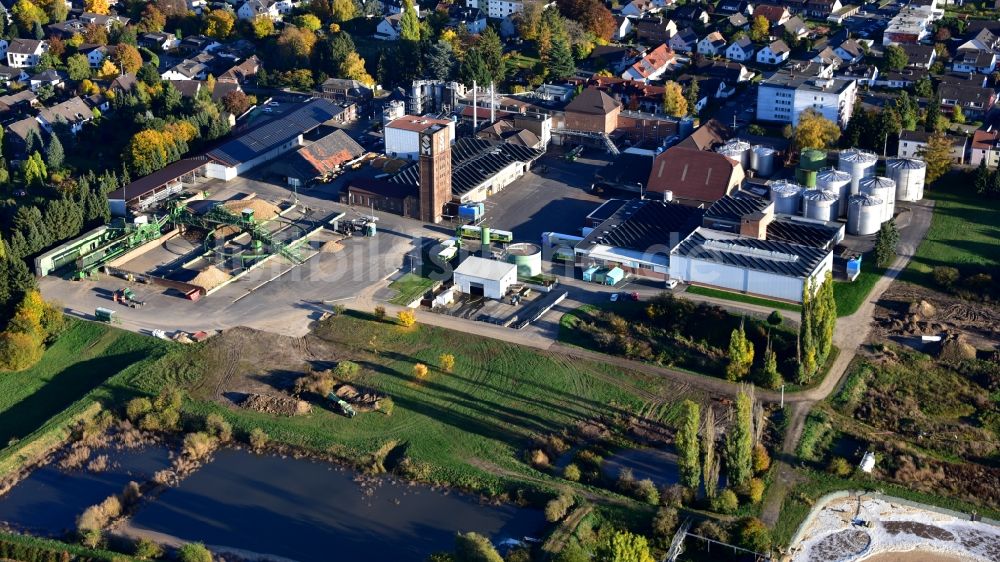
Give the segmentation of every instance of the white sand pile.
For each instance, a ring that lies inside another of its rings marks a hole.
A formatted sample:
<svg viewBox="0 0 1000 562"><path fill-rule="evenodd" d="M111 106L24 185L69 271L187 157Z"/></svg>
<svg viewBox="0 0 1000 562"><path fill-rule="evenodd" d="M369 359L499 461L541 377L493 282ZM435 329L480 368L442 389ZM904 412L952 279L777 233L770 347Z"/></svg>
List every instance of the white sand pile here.
<svg viewBox="0 0 1000 562"><path fill-rule="evenodd" d="M232 276L220 270L217 266L212 265L199 272L189 283L202 287L206 290L210 290L229 280Z"/></svg>

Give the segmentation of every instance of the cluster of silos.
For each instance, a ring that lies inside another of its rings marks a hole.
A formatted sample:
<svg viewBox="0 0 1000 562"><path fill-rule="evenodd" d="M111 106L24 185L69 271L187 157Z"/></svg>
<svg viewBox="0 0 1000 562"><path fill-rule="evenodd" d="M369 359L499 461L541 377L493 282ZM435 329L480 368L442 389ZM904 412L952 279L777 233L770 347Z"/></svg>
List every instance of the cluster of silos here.
<svg viewBox="0 0 1000 562"><path fill-rule="evenodd" d="M808 188L812 188L816 187L818 173L822 168L826 167L827 154L825 151L817 149L805 149L800 154L799 168L796 171L796 176L799 183Z"/></svg>
<svg viewBox="0 0 1000 562"><path fill-rule="evenodd" d="M812 188L802 192L803 214L806 218L827 221L836 221L839 211L839 193L819 188Z"/></svg>
<svg viewBox="0 0 1000 562"><path fill-rule="evenodd" d="M894 215L894 209L896 189L896 184L892 179L885 177L876 176L864 178L860 182L860 191L871 196L883 200L881 222L885 222L892 219Z"/></svg>
<svg viewBox="0 0 1000 562"><path fill-rule="evenodd" d="M760 145L753 147L750 156L750 167L758 176L765 177L770 177L774 171L774 166L775 150L767 146Z"/></svg>
<svg viewBox="0 0 1000 562"><path fill-rule="evenodd" d="M717 152L731 159L740 163L744 170L751 169L751 162L752 146L747 142L737 139L732 139L718 148Z"/></svg>
<svg viewBox="0 0 1000 562"><path fill-rule="evenodd" d="M921 160L906 158L897 158L887 160L887 177L895 181L895 199L899 201L912 202L919 201L923 198L923 194L926 174L926 163Z"/></svg>
<svg viewBox="0 0 1000 562"><path fill-rule="evenodd" d="M818 172L816 183L817 188L832 192L837 194L838 203L837 208L837 217L845 216L847 213L852 177L849 173L833 168L827 168Z"/></svg>
<svg viewBox="0 0 1000 562"><path fill-rule="evenodd" d="M785 180L776 180L770 183L770 197L772 202L774 202L774 213L781 214L794 215L800 213L802 193L804 189L801 185Z"/></svg>
<svg viewBox="0 0 1000 562"><path fill-rule="evenodd" d="M860 182L863 178L875 176L876 171L876 166L879 158L873 153L857 149L848 149L840 152L837 167L840 171L850 174L851 178L849 193L853 195L860 192Z"/></svg>

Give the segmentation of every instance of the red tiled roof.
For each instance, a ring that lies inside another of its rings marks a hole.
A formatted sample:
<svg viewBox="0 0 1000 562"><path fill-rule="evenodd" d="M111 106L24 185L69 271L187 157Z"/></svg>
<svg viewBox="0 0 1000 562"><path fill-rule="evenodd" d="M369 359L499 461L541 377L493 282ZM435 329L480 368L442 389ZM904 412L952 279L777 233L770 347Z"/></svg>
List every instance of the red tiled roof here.
<svg viewBox="0 0 1000 562"><path fill-rule="evenodd" d="M972 140L972 148L975 149L989 150L996 147L1000 134L996 131L975 130Z"/></svg>
<svg viewBox="0 0 1000 562"><path fill-rule="evenodd" d="M632 69L641 76L645 78L669 64L675 57L674 53L666 44L662 44L654 49L641 59L632 65Z"/></svg>
<svg viewBox="0 0 1000 562"><path fill-rule="evenodd" d="M753 15L754 17L759 16L764 16L770 23L774 24L778 22L786 15L787 10L784 6L766 5L758 5L755 9Z"/></svg>
<svg viewBox="0 0 1000 562"><path fill-rule="evenodd" d="M728 194L734 175L738 173L739 163L715 152L703 151L687 147L675 146L662 153L655 158L647 185L648 191L661 193L671 191L675 199L705 202L713 202Z"/></svg>

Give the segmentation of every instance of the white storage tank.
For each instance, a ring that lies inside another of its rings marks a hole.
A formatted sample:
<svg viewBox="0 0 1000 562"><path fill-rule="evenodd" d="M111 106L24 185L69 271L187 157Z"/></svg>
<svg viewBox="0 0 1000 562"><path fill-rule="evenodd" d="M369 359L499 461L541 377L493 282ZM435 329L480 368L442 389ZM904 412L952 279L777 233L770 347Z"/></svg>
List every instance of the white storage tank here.
<svg viewBox="0 0 1000 562"><path fill-rule="evenodd" d="M860 189L862 193L866 193L883 201L883 206L882 223L892 219L894 214L894 204L896 185L891 179L884 177L869 177L861 180L860 185Z"/></svg>
<svg viewBox="0 0 1000 562"><path fill-rule="evenodd" d="M774 158L775 150L767 146L755 146L751 152L751 168L756 172L758 176L768 177L773 174L774 166Z"/></svg>
<svg viewBox="0 0 1000 562"><path fill-rule="evenodd" d="M770 197L775 205L774 213L794 215L800 213L801 203L801 195L803 187L795 183L784 180L777 180L770 183Z"/></svg>
<svg viewBox="0 0 1000 562"><path fill-rule="evenodd" d="M912 202L922 200L926 174L926 163L921 160L905 158L888 159L887 166L887 175L896 183L895 200Z"/></svg>
<svg viewBox="0 0 1000 562"><path fill-rule="evenodd" d="M740 163L742 166L743 153L736 147L727 144L723 145L716 149L716 152L730 159Z"/></svg>
<svg viewBox="0 0 1000 562"><path fill-rule="evenodd" d="M835 221L838 216L839 208L838 201L840 196L836 192L818 188L806 190L802 193L803 205L803 215L807 218L825 221Z"/></svg>
<svg viewBox="0 0 1000 562"><path fill-rule="evenodd" d="M828 168L818 172L816 187L822 189L836 193L838 196L838 205L837 216L845 216L847 212L847 207L850 191L852 177L849 173L832 168Z"/></svg>
<svg viewBox="0 0 1000 562"><path fill-rule="evenodd" d="M751 156L752 148L749 143L738 139L733 139L724 144L719 151L725 150L727 156L741 163L743 169L750 169L751 163ZM737 155L739 157L730 156L730 154Z"/></svg>
<svg viewBox="0 0 1000 562"><path fill-rule="evenodd" d="M840 152L838 162L838 170L851 174L850 195L859 193L860 187L859 181L866 177L871 177L875 175L875 168L879 158L873 153L857 149L848 149Z"/></svg>
<svg viewBox="0 0 1000 562"><path fill-rule="evenodd" d="M848 234L861 236L874 234L879 231L884 207L883 201L865 193L851 195L849 202L847 228Z"/></svg>

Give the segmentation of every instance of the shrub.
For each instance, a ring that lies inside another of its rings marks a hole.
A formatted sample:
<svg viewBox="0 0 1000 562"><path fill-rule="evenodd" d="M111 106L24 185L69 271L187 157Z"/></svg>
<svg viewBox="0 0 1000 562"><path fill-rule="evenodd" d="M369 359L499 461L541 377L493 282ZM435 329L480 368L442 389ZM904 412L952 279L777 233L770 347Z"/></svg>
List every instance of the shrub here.
<svg viewBox="0 0 1000 562"><path fill-rule="evenodd" d="M152 405L157 412L174 411L180 410L183 400L183 395L180 390L169 388L164 388L156 397Z"/></svg>
<svg viewBox="0 0 1000 562"><path fill-rule="evenodd" d="M771 463L771 459L765 446L758 442L753 449L752 458L753 471L758 474L765 472L770 468Z"/></svg>
<svg viewBox="0 0 1000 562"><path fill-rule="evenodd" d="M938 266L933 268L932 275L935 282L942 287L947 288L951 288L958 280L960 276L959 270L953 267L945 266Z"/></svg>
<svg viewBox="0 0 1000 562"><path fill-rule="evenodd" d="M205 420L206 431L220 442L228 442L232 437L232 427L222 416L216 413L212 413L207 416Z"/></svg>
<svg viewBox="0 0 1000 562"><path fill-rule="evenodd" d="M659 492L652 480L648 479L643 479L636 484L636 496L643 501L652 505L658 505L660 501L660 497Z"/></svg>
<svg viewBox="0 0 1000 562"><path fill-rule="evenodd" d="M841 457L833 457L830 461L827 467L827 472L828 472L839 477L848 477L854 470L847 460Z"/></svg>
<svg viewBox="0 0 1000 562"><path fill-rule="evenodd" d="M502 559L493 546L489 539L475 532L469 532L456 535L456 554L455 559L459 562L502 562Z"/></svg>
<svg viewBox="0 0 1000 562"><path fill-rule="evenodd" d="M329 371L317 372L313 371L302 377L297 378L294 385L294 390L296 394L300 395L307 392L324 397L328 395L332 390L334 385L334 381Z"/></svg>
<svg viewBox="0 0 1000 562"><path fill-rule="evenodd" d="M204 432L188 433L184 438L182 452L193 460L200 460L205 458L214 450L218 443L216 439L210 435Z"/></svg>
<svg viewBox="0 0 1000 562"><path fill-rule="evenodd" d="M778 311L774 309L768 316L766 320L769 325L774 326L779 326L783 323L783 318L782 314Z"/></svg>
<svg viewBox="0 0 1000 562"><path fill-rule="evenodd" d="M635 488L635 478L632 470L628 468L621 468L618 478L616 482L616 486L619 491L626 494L631 494Z"/></svg>
<svg viewBox="0 0 1000 562"><path fill-rule="evenodd" d="M385 397L380 399L378 403L378 408L383 414L387 416L391 416L394 410L394 400L390 397Z"/></svg>
<svg viewBox="0 0 1000 562"><path fill-rule="evenodd" d="M663 486L660 491L661 503L665 506L679 508L691 502L694 496L694 492L681 484L673 484L675 485Z"/></svg>
<svg viewBox="0 0 1000 562"><path fill-rule="evenodd" d="M763 480L758 478L752 478L748 485L748 497L751 502L755 504L760 502L762 500L765 489L765 485Z"/></svg>
<svg viewBox="0 0 1000 562"><path fill-rule="evenodd" d="M442 371L449 373L453 371L455 364L455 356L452 354L440 354L439 360Z"/></svg>
<svg viewBox="0 0 1000 562"><path fill-rule="evenodd" d="M416 314L411 310L400 310L397 315L398 323L404 327L409 327L413 326L416 322Z"/></svg>
<svg viewBox="0 0 1000 562"><path fill-rule="evenodd" d="M771 537L768 529L763 522L756 518L748 518L742 522L739 532L739 543L742 547L756 552L767 553L771 545Z"/></svg>
<svg viewBox="0 0 1000 562"><path fill-rule="evenodd" d="M30 333L6 331L0 334L0 371L20 371L26 369L35 364L41 359L44 351L41 338L36 335Z"/></svg>
<svg viewBox="0 0 1000 562"><path fill-rule="evenodd" d="M724 514L731 514L737 511L739 507L739 502L737 496L732 490L726 489L719 493L716 497L712 499L711 504L712 510Z"/></svg>
<svg viewBox="0 0 1000 562"><path fill-rule="evenodd" d="M141 559L153 559L162 557L164 553L163 548L158 544L148 539L140 538L135 542L133 549L134 556Z"/></svg>
<svg viewBox="0 0 1000 562"><path fill-rule="evenodd" d="M384 306L379 305L374 308L374 312L375 316L378 321L384 321L386 314L386 310Z"/></svg>
<svg viewBox="0 0 1000 562"><path fill-rule="evenodd" d="M90 548L96 548L100 547L103 541L103 537L101 531L94 529L86 529L79 532L80 541L83 546Z"/></svg>
<svg viewBox="0 0 1000 562"><path fill-rule="evenodd" d="M209 550L201 543L187 543L178 549L178 558L180 562L212 562L212 556Z"/></svg>
<svg viewBox="0 0 1000 562"><path fill-rule="evenodd" d="M124 488L121 496L121 500L124 505L129 506L135 505L140 500L142 496L140 485L134 481L130 481Z"/></svg>
<svg viewBox="0 0 1000 562"><path fill-rule="evenodd" d="M341 380L350 381L356 378L359 373L360 373L361 369L360 365L351 361L345 361L347 360L339 362L334 370L334 376Z"/></svg>
<svg viewBox="0 0 1000 562"><path fill-rule="evenodd" d="M652 523L652 533L655 543L661 548L665 548L669 547L672 537L679 523L679 515L676 509L669 507L661 507L654 516Z"/></svg>
<svg viewBox="0 0 1000 562"><path fill-rule="evenodd" d="M418 363L413 366L413 371L414 377L421 380L425 378L428 374L428 370L427 366L421 363Z"/></svg>
<svg viewBox="0 0 1000 562"><path fill-rule="evenodd" d="M269 440L269 437L265 431L259 428L253 428L249 433L249 443L254 450L258 451L264 448L267 444Z"/></svg>
<svg viewBox="0 0 1000 562"><path fill-rule="evenodd" d="M152 402L147 397L138 397L129 401L126 406L126 418L132 422L137 423L148 413L152 410Z"/></svg>
<svg viewBox="0 0 1000 562"><path fill-rule="evenodd" d="M581 472L579 468L576 464L569 464L564 468L563 473L563 477L567 480L574 482L578 482L581 477Z"/></svg>
<svg viewBox="0 0 1000 562"><path fill-rule="evenodd" d="M721 542L729 542L729 535L725 528L715 521L711 520L704 520L695 527L695 534L714 540Z"/></svg>
<svg viewBox="0 0 1000 562"><path fill-rule="evenodd" d="M562 494L547 503L545 509L545 516L547 521L551 523L558 521L565 517L568 511L572 506L574 502L573 498L567 494Z"/></svg>

